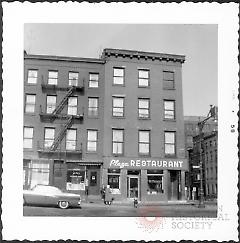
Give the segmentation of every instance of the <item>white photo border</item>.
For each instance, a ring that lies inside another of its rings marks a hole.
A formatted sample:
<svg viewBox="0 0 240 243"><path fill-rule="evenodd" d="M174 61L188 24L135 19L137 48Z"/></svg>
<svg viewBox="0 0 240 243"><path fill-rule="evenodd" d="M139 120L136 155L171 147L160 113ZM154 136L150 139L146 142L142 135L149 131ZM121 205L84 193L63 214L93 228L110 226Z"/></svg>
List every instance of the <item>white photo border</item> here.
<svg viewBox="0 0 240 243"><path fill-rule="evenodd" d="M56 240L60 239L83 240L159 240L163 241L170 240L211 240L224 241L233 240L238 241L238 207L237 203L238 189L237 185L238 179L238 149L237 145L238 133L238 118L237 114L238 108L238 4L234 3L176 3L94 3L96 4L71 2L47 3L39 3L19 2L9 3L3 2L3 115L3 141L2 208L3 240ZM135 218L126 218L60 217L23 217L22 196L22 161L23 155L22 148L23 114L23 31L24 23L120 23L179 24L218 24L218 95L219 117L218 127L219 131L218 164L219 168L218 181L219 185L218 204L221 208L218 213L227 214L226 220L212 220L212 226L210 230L195 229L175 229L171 226L172 218L166 218L165 227L156 232L146 232L139 228Z"/></svg>

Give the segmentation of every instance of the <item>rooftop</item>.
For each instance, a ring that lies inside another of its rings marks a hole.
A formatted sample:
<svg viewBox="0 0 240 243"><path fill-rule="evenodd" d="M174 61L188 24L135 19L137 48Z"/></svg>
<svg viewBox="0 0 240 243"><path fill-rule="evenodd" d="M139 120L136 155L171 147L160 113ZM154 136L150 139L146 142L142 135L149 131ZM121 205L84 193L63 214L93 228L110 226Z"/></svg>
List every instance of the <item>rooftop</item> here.
<svg viewBox="0 0 240 243"><path fill-rule="evenodd" d="M116 49L109 48L105 48L103 51L102 58L103 58L111 56L119 57L117 56L126 57L133 58L133 57L149 59L155 60L155 59L170 61L179 62L183 63L185 61L185 57L184 55L168 54L164 53L148 52L134 50Z"/></svg>
<svg viewBox="0 0 240 243"><path fill-rule="evenodd" d="M46 55L32 54L28 54L25 50L24 53L24 59L28 59L47 60L63 61L76 62L84 62L97 63L104 64L106 59L107 58L111 56L118 57L123 57L136 58L140 59L141 58L154 60L179 62L182 63L185 61L185 56L181 55L169 54L163 53L147 52L132 50L116 49L108 48L107 48L103 50L103 52L101 58L90 58L74 57L64 56Z"/></svg>
<svg viewBox="0 0 240 243"><path fill-rule="evenodd" d="M28 59L45 60L50 60L61 61L76 62L80 62L97 63L104 64L105 62L104 60L95 58L89 58L75 57L63 56L47 55L29 54L26 53L26 51L24 51L24 59Z"/></svg>

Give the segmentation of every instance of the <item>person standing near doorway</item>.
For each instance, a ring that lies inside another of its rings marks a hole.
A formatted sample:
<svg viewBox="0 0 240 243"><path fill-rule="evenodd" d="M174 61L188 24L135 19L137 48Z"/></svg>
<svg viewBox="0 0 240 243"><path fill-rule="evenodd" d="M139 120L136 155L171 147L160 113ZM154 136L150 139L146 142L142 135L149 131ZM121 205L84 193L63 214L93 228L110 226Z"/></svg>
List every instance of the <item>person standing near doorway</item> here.
<svg viewBox="0 0 240 243"><path fill-rule="evenodd" d="M113 199L111 193L111 189L109 185L108 184L105 190L105 198L104 203L107 205L111 205Z"/></svg>
<svg viewBox="0 0 240 243"><path fill-rule="evenodd" d="M88 183L88 179L86 177L85 182L85 192L86 202L88 198L89 188Z"/></svg>

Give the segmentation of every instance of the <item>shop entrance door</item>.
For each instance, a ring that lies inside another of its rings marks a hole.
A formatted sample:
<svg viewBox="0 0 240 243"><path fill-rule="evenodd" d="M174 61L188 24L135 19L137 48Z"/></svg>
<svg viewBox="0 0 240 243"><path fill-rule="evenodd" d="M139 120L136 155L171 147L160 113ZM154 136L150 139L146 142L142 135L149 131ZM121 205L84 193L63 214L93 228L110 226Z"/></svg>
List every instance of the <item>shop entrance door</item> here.
<svg viewBox="0 0 240 243"><path fill-rule="evenodd" d="M100 193L100 168L98 167L93 167L92 165L90 169L89 167L87 172L88 186L88 194L91 195L99 195Z"/></svg>
<svg viewBox="0 0 240 243"><path fill-rule="evenodd" d="M128 176L127 179L127 194L128 198L132 199L137 198L138 200L139 196L139 177L137 176Z"/></svg>
<svg viewBox="0 0 240 243"><path fill-rule="evenodd" d="M176 171L172 170L171 172L170 170L170 177L169 192L168 199L171 200L179 200L180 198L179 188L180 182L180 171Z"/></svg>

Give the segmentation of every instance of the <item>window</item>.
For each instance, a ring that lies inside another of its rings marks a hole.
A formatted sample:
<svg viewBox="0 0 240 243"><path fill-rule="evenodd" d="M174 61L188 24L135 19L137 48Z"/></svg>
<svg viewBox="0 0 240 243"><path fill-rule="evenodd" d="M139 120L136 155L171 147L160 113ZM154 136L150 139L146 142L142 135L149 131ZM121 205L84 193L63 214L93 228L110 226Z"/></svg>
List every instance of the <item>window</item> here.
<svg viewBox="0 0 240 243"><path fill-rule="evenodd" d="M138 142L139 154L145 155L149 155L150 153L150 131L139 131L139 137L138 135L139 140Z"/></svg>
<svg viewBox="0 0 240 243"><path fill-rule="evenodd" d="M88 130L87 133L87 151L92 152L96 152L97 150L97 130Z"/></svg>
<svg viewBox="0 0 240 243"><path fill-rule="evenodd" d="M138 82L139 87L148 87L149 85L149 70L138 70L138 78L139 84Z"/></svg>
<svg viewBox="0 0 240 243"><path fill-rule="evenodd" d="M85 190L85 184L86 166L81 166L75 163L67 163L67 182L66 189L69 190Z"/></svg>
<svg viewBox="0 0 240 243"><path fill-rule="evenodd" d="M175 156L175 132L165 132L165 155L168 156Z"/></svg>
<svg viewBox="0 0 240 243"><path fill-rule="evenodd" d="M124 134L123 136L124 130L122 129L113 129L112 132L112 153L116 155L122 155L123 153L124 136Z"/></svg>
<svg viewBox="0 0 240 243"><path fill-rule="evenodd" d="M55 111L56 105L56 96L51 95L47 95L47 105L46 112L49 114L53 113L54 109Z"/></svg>
<svg viewBox="0 0 240 243"><path fill-rule="evenodd" d="M66 150L76 150L76 140L77 130L75 129L69 129L67 130L66 139Z"/></svg>
<svg viewBox="0 0 240 243"><path fill-rule="evenodd" d="M78 72L69 72L69 86L77 86L78 84Z"/></svg>
<svg viewBox="0 0 240 243"><path fill-rule="evenodd" d="M99 86L99 74L97 73L90 73L89 76L89 87L92 88L98 88Z"/></svg>
<svg viewBox="0 0 240 243"><path fill-rule="evenodd" d="M108 184L112 190L113 195L114 194L116 194L120 193L120 169L108 169Z"/></svg>
<svg viewBox="0 0 240 243"><path fill-rule="evenodd" d="M210 159L211 163L213 159L213 155L211 150L210 152Z"/></svg>
<svg viewBox="0 0 240 243"><path fill-rule="evenodd" d="M35 112L35 108L36 96L35 94L26 94L25 110L26 113L33 113Z"/></svg>
<svg viewBox="0 0 240 243"><path fill-rule="evenodd" d="M28 76L27 83L30 84L36 84L37 82L38 75L38 71L36 70L28 70Z"/></svg>
<svg viewBox="0 0 240 243"><path fill-rule="evenodd" d="M138 99L138 117L141 118L149 118L150 116L149 108L150 106L150 99L146 98L142 98Z"/></svg>
<svg viewBox="0 0 240 243"><path fill-rule="evenodd" d="M48 84L53 85L57 85L58 79L58 71L49 71L48 76Z"/></svg>
<svg viewBox="0 0 240 243"><path fill-rule="evenodd" d="M54 141L55 133L55 128L45 128L44 143L44 147L46 148L50 148L52 145Z"/></svg>
<svg viewBox="0 0 240 243"><path fill-rule="evenodd" d="M90 174L90 186L96 186L97 184L97 171L91 171Z"/></svg>
<svg viewBox="0 0 240 243"><path fill-rule="evenodd" d="M212 147L212 141L210 139L209 143L209 147Z"/></svg>
<svg viewBox="0 0 240 243"><path fill-rule="evenodd" d="M98 116L98 98L89 98L88 101L88 116L95 117L93 116Z"/></svg>
<svg viewBox="0 0 240 243"><path fill-rule="evenodd" d="M175 101L171 100L164 100L164 117L165 119L174 120L175 118Z"/></svg>
<svg viewBox="0 0 240 243"><path fill-rule="evenodd" d="M148 184L147 190L147 194L151 194L152 195L156 194L160 194L164 192L163 187L163 171L161 170L147 170L147 180Z"/></svg>
<svg viewBox="0 0 240 243"><path fill-rule="evenodd" d="M163 71L163 88L166 89L173 89L175 88L174 81L174 72L168 71Z"/></svg>
<svg viewBox="0 0 240 243"><path fill-rule="evenodd" d="M24 127L24 132L23 147L26 149L31 149L33 146L33 127Z"/></svg>
<svg viewBox="0 0 240 243"><path fill-rule="evenodd" d="M191 136L187 136L187 143L189 146L193 144L193 137Z"/></svg>
<svg viewBox="0 0 240 243"><path fill-rule="evenodd" d="M213 176L213 168L211 166L210 171L210 177L212 180Z"/></svg>
<svg viewBox="0 0 240 243"><path fill-rule="evenodd" d="M49 183L49 169L50 171L49 164L47 163L42 163L34 162L32 163L31 172L31 188L32 188L36 185L40 184L44 185L48 185Z"/></svg>
<svg viewBox="0 0 240 243"><path fill-rule="evenodd" d="M67 114L70 115L77 115L77 97L69 97L68 100L68 109Z"/></svg>
<svg viewBox="0 0 240 243"><path fill-rule="evenodd" d="M114 117L124 117L124 98L122 97L113 97L113 101L112 114Z"/></svg>
<svg viewBox="0 0 240 243"><path fill-rule="evenodd" d="M23 159L23 189L27 189L30 185L30 177L31 173L29 172L31 172L30 167L31 169L31 160L27 159Z"/></svg>
<svg viewBox="0 0 240 243"><path fill-rule="evenodd" d="M113 84L116 85L124 85L124 68L114 68L113 71Z"/></svg>
<svg viewBox="0 0 240 243"><path fill-rule="evenodd" d="M206 162L208 162L208 152L206 152Z"/></svg>

